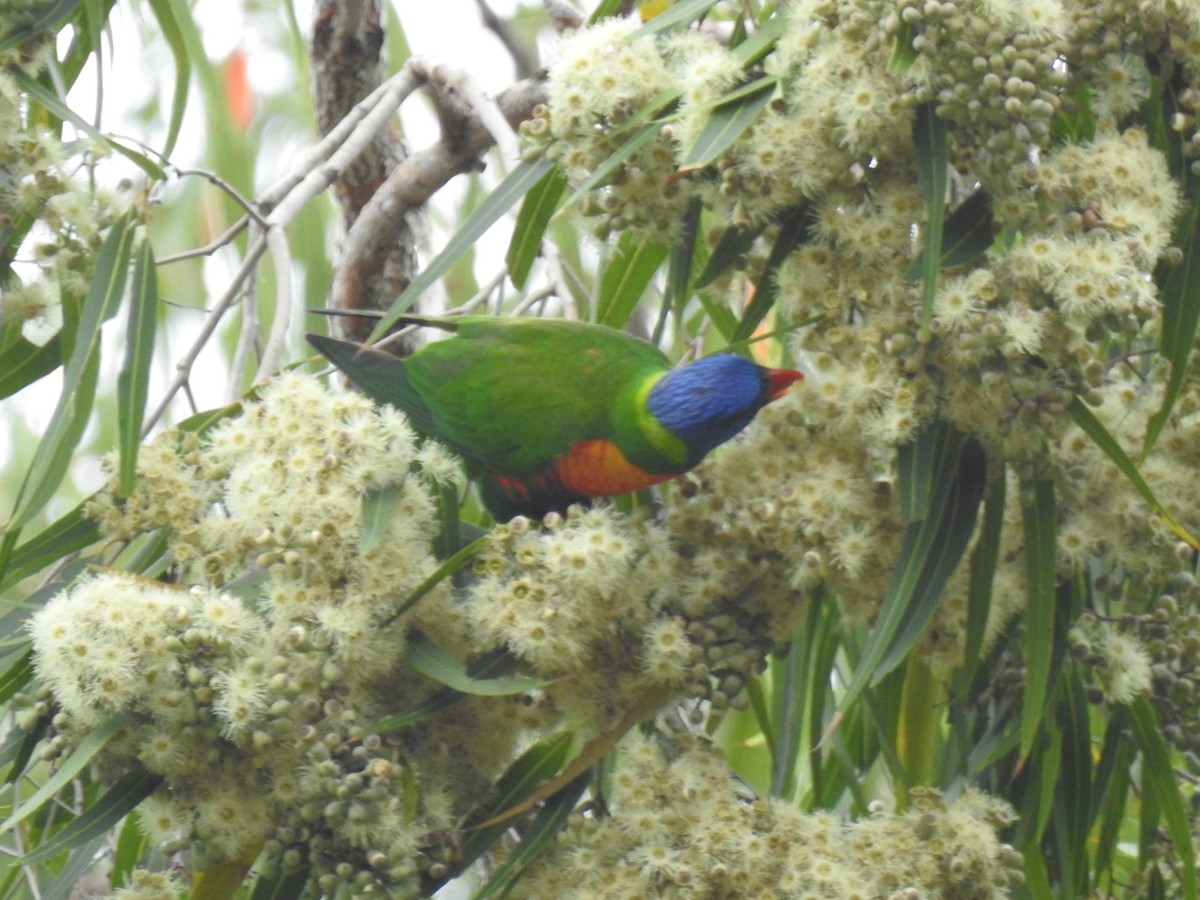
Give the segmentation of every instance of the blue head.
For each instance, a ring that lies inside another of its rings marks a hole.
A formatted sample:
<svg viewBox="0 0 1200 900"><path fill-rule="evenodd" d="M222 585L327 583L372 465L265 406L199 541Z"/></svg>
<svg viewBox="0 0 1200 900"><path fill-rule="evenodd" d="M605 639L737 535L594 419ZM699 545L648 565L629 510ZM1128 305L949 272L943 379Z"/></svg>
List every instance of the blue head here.
<svg viewBox="0 0 1200 900"><path fill-rule="evenodd" d="M647 401L647 409L660 423L684 442L695 463L714 448L739 433L765 404L781 395L791 383L802 378L799 372L763 368L739 356L727 353L705 357L667 373L652 388Z"/></svg>

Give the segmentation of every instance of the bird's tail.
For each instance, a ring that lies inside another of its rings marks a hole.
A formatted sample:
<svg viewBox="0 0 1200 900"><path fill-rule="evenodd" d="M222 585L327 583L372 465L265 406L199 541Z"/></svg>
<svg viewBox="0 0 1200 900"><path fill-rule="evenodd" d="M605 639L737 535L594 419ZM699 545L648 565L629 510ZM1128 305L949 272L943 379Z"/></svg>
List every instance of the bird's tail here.
<svg viewBox="0 0 1200 900"><path fill-rule="evenodd" d="M307 334L306 339L365 393L377 402L391 404L406 414L417 430L427 434L432 432L432 416L430 410L410 384L403 360L390 354L354 343L316 334Z"/></svg>

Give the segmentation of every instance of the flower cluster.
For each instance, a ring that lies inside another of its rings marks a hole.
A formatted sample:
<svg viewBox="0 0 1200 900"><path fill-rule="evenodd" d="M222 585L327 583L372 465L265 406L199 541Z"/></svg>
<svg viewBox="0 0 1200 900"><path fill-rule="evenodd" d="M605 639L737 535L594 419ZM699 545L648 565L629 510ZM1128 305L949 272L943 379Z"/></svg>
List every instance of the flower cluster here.
<svg viewBox="0 0 1200 900"><path fill-rule="evenodd" d="M62 297L82 298L88 288L92 264L105 229L113 222L123 206L119 198L72 174L81 164L94 165L93 149L81 155L70 151L51 129L25 124L22 108L25 101L16 80L5 69L9 67L24 67L36 73L43 58L40 52L28 58L13 51L0 55L0 233L8 240L21 235L20 246L7 249L32 263L0 280L0 322L18 324L25 339L42 346L62 327ZM6 10L5 27L18 23L22 15L32 15L34 10Z"/></svg>
<svg viewBox="0 0 1200 900"><path fill-rule="evenodd" d="M38 674L56 711L46 753L61 754L90 730L114 722L119 730L98 759L101 772L116 775L136 766L163 778L162 787L146 802L141 820L148 835L167 849L194 848L202 862L240 859L265 843L267 864L284 869L307 867L324 889L382 890L392 896L410 896L429 861L420 858L421 835L450 825L446 812L403 800L414 771L402 743L366 734L367 723L427 698L437 688L403 663L408 623L397 608L437 567L429 545L439 525L432 478L458 472L435 445L419 448L406 421L356 395L330 394L311 378L290 375L273 383L237 417L223 422L205 437L166 432L141 454L138 487L128 498L102 494L90 509L113 540L136 541L162 533L179 586L112 571L84 577L30 619ZM383 511L375 536L363 533L363 507L376 502Z"/></svg>
<svg viewBox="0 0 1200 900"><path fill-rule="evenodd" d="M952 898L962 900L1005 897L1022 879L1020 854L998 840L995 833L1015 819L1006 804L971 791L949 801L932 791L917 793L911 810L895 815L879 814L847 824L826 813L804 814L784 802L746 797L731 778L723 760L707 745L682 735L668 755L652 738L632 737L623 745L606 818L580 818L552 851L539 861L522 882L523 896L531 898L726 897Z"/></svg>

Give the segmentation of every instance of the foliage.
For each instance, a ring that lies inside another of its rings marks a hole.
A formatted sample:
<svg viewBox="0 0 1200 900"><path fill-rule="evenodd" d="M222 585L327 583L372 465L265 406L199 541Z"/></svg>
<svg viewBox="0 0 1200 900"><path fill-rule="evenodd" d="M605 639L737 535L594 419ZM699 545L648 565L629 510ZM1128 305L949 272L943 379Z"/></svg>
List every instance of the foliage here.
<svg viewBox="0 0 1200 900"><path fill-rule="evenodd" d="M241 127L186 9L152 1L147 10L176 72L161 154L101 132L64 99L90 61L101 59L111 3L58 3L5 20L0 49L0 386L17 419L60 378L41 433L15 428L0 554L4 793L0 895L66 896L86 872L120 897L422 896L460 878L481 897L1197 897L1195 781L1200 777L1200 591L1196 578L1200 380L1196 368L1200 14L1170 0L892 4L879 0L806 0L781 7L685 0L641 23L601 4L592 23L560 38L543 105L521 126L524 160L467 197L442 251L385 314L380 330L469 263L475 242L512 211L506 270L469 302L512 314L573 315L646 333L677 357L687 345L805 367L810 377L693 472L659 492L530 520L490 523L446 452L416 438L398 413L281 366L297 343L291 308L324 301L330 221L311 171L349 164L355 140L380 129L407 94L407 66L296 165L246 201L269 129ZM213 193L197 193L173 158L194 73L208 111ZM230 349L225 405L179 411L206 346ZM165 297L187 295L209 312L181 354ZM234 261L217 297L198 292L199 258L218 251ZM87 484L79 462L103 452L104 484ZM108 165L135 170L134 187L105 188ZM294 22L276 38L305 67ZM197 232L197 204L221 224Z"/></svg>

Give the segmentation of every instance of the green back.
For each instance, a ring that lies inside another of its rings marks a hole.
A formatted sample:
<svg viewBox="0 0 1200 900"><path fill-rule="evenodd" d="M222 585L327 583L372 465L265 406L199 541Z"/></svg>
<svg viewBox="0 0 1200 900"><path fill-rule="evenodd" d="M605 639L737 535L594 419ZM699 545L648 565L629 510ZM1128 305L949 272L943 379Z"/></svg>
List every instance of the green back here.
<svg viewBox="0 0 1200 900"><path fill-rule="evenodd" d="M423 401L424 410L409 411L418 427L442 439L471 463L483 469L517 475L537 472L579 440L599 438L615 441L635 463L646 465L646 452L654 453L642 433L642 422L647 416L638 396L648 381L669 370L670 362L656 347L615 329L562 320L480 317L456 318L456 336L427 346L406 361L407 387Z"/></svg>

